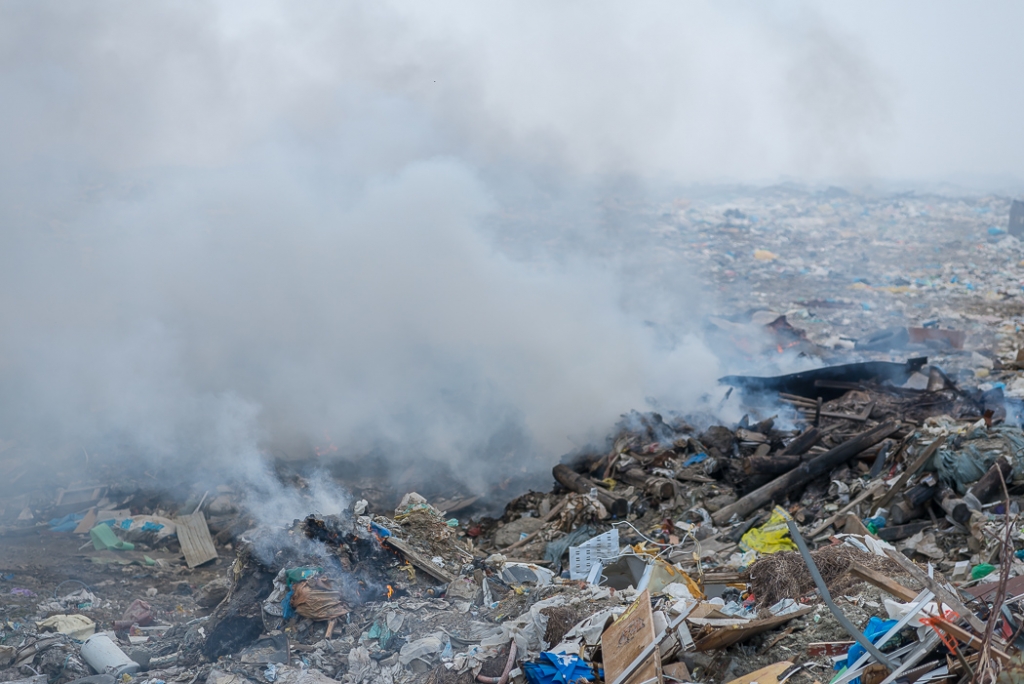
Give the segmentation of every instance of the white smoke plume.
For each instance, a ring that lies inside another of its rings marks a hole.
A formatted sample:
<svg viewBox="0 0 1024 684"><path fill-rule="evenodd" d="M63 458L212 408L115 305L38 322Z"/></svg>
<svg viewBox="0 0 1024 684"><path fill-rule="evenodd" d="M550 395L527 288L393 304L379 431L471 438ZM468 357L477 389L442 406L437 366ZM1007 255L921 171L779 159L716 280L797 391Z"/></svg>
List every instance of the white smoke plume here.
<svg viewBox="0 0 1024 684"><path fill-rule="evenodd" d="M709 298L687 268L686 255L664 250L650 225L612 204L668 196L674 184L697 180L873 172L872 148L887 139L890 86L854 41L815 13L769 13L749 4L570 4L148 3L143 4L14 2L0 6L0 319L0 431L41 454L79 446L165 476L202 477L197 468L260 480L266 454L372 455L394 473L424 456L450 464L460 478L477 485L497 478L496 465L542 464L600 434L624 411L657 403L682 409L697 405L720 373L719 360L696 335L696 321Z"/></svg>

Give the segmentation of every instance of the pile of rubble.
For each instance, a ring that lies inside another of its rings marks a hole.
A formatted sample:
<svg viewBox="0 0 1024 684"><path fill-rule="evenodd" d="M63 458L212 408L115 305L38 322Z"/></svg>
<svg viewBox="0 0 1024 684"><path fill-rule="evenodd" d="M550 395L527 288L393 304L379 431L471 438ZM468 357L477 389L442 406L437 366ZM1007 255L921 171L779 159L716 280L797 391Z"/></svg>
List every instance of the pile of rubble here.
<svg viewBox="0 0 1024 684"><path fill-rule="evenodd" d="M890 227L914 217L919 234L944 228L955 218L970 224L978 258L1007 266L1022 257L1016 238L986 226L1003 200L870 200L837 194L794 213L788 196L765 195L724 208L694 203L671 212L679 236L705 234L698 250L722 285L773 278L805 283L763 307L707 321L720 339L752 356L801 354L822 367L784 375L722 377L722 399L745 417L726 426L710 416L634 412L622 417L604 444L570 453L552 468L551 487L493 505L502 490L427 495L341 480L353 501L335 515L323 515L311 501L305 515L286 524L263 524L244 509L241 482L179 500L146 483L80 486L54 495L14 493L0 504L0 681L46 683L322 684L372 682L651 682L921 682L1014 681L1024 675L1024 564L1022 388L1017 276L1001 271L981 289L962 286L961 275L981 284L984 268L930 263L922 252L906 264L906 282L862 275L836 254L795 254L795 245L846 221L851 247L881 249L900 242ZM958 296L992 313L956 314L946 310ZM857 289L860 303L822 293L826 287ZM899 312L900 325L878 325L881 310ZM999 336L988 334L979 315L1000 320ZM301 492L309 482L293 472L281 478ZM756 263L742 277L738 244ZM20 475L0 457L0 471L15 483ZM921 318L907 322L919 302Z"/></svg>
<svg viewBox="0 0 1024 684"><path fill-rule="evenodd" d="M360 499L338 516L310 515L285 526L255 525L232 501L231 490L168 510L137 505L113 510L101 487L78 495L95 498L81 512L4 530L85 541L94 566L123 580L64 580L45 596L8 572L2 646L3 678L63 684L74 680L227 683L262 682L651 681L934 681L1015 668L1024 593L1024 553L1014 475L1024 472L1024 432L1005 419L1018 411L1002 394L961 388L923 358L901 363L857 363L771 378L729 377L751 408L772 400L790 425L779 428L780 417L699 428L681 416L633 413L623 417L603 450L583 449L553 467L553 490L519 495L494 519L465 506L459 517L413 492L385 512ZM137 578L152 584L142 595L115 605L103 593ZM64 491L52 510L80 506ZM207 568L201 584L187 581Z"/></svg>

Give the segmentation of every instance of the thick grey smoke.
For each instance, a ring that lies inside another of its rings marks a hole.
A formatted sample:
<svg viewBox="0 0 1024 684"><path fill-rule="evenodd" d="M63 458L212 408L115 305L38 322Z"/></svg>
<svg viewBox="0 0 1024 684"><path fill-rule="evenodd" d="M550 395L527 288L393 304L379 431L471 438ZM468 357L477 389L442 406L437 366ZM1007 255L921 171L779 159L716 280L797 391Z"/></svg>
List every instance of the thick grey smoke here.
<svg viewBox="0 0 1024 684"><path fill-rule="evenodd" d="M889 82L860 46L817 13L767 14L757 6L665 3L644 6L569 4L145 3L141 4L9 2L0 7L0 267L0 434L40 449L72 444L135 461L157 473L198 464L261 478L260 453L279 448L343 455L374 452L397 468L423 455L454 464L461 477L476 483L495 477L494 461L531 455L544 460L586 441L623 411L656 401L683 409L697 404L719 373L718 360L694 334L703 296L682 255L661 250L654 230L608 208L604 200L691 180L872 173L874 160L863 152L890 134Z"/></svg>

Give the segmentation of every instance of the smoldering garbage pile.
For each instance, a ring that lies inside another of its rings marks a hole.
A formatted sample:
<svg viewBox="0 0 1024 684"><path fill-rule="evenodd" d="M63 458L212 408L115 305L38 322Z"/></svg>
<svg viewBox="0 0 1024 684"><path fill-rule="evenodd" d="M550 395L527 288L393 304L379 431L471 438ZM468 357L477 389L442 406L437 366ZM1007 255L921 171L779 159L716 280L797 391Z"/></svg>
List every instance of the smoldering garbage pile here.
<svg viewBox="0 0 1024 684"><path fill-rule="evenodd" d="M982 672L1021 674L1019 625L1024 624L1024 543L1017 482L1024 474L1024 431L1004 418L1017 410L988 393L958 386L923 358L902 363L848 364L777 378L724 378L755 402L769 395L789 406L797 427L782 430L778 417L698 428L682 416L634 413L623 417L603 449L578 452L554 467L551 492L529 492L509 502L498 520L473 512L472 504L438 505L411 491L386 510L361 498L340 516L313 513L286 526L253 525L230 488L176 506L135 493L117 510L102 487L60 493L49 506L49 523L14 522L3 529L5 537L81 541L96 581L70 580L4 565L0 679L41 684L137 682L163 683L498 682L784 681L883 682L964 681ZM49 558L51 564L73 567L73 559Z"/></svg>

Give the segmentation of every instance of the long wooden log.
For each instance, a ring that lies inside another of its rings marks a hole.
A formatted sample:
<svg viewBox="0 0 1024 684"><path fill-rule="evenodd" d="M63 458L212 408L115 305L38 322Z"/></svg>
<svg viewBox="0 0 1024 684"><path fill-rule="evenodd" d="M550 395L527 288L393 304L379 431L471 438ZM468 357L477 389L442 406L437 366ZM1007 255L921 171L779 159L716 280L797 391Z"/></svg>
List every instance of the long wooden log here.
<svg viewBox="0 0 1024 684"><path fill-rule="evenodd" d="M670 499L675 495L675 486L672 481L665 478L648 475L642 468L632 467L618 473L617 477L628 484L640 488L645 492L661 500Z"/></svg>
<svg viewBox="0 0 1024 684"><path fill-rule="evenodd" d="M623 518L628 514L629 504L626 499L613 496L595 485L592 481L580 475L567 466L559 463L553 469L553 476L561 484L569 490L582 494L589 494L592 489L596 490L598 499L605 507L612 516Z"/></svg>
<svg viewBox="0 0 1024 684"><path fill-rule="evenodd" d="M779 453L774 455L754 455L744 460L743 465L744 472L750 475L779 475L787 472L798 466L803 460L801 455Z"/></svg>
<svg viewBox="0 0 1024 684"><path fill-rule="evenodd" d="M779 475L794 469L803 461L808 459L804 455L823 438L824 434L819 428L811 427L792 440L782 451L773 455L760 455L756 453L744 461L744 470L749 474L772 475Z"/></svg>
<svg viewBox="0 0 1024 684"><path fill-rule="evenodd" d="M801 455L805 453L818 443L823 438L824 434L820 429L812 427L804 431L789 443L782 452L784 454L792 454Z"/></svg>
<svg viewBox="0 0 1024 684"><path fill-rule="evenodd" d="M967 504L964 500L957 497L953 491L947 489L938 494L937 499L941 508L957 523L966 523L971 517L971 512Z"/></svg>
<svg viewBox="0 0 1024 684"><path fill-rule="evenodd" d="M734 503L721 509L711 516L715 524L725 524L734 514L743 517L795 487L801 486L828 472L857 454L892 434L899 428L899 422L891 421L875 427L841 444L813 459L804 463L782 476L744 496Z"/></svg>
<svg viewBox="0 0 1024 684"><path fill-rule="evenodd" d="M905 492L903 497L906 502L912 506L922 506L933 498L938 491L938 482L922 482L910 488Z"/></svg>

